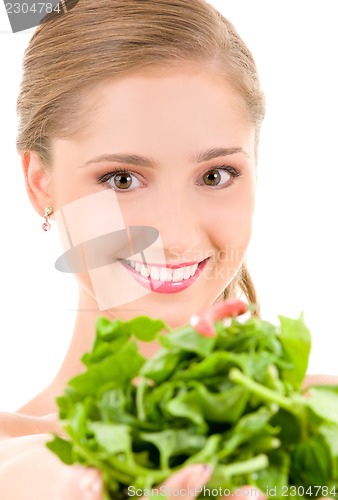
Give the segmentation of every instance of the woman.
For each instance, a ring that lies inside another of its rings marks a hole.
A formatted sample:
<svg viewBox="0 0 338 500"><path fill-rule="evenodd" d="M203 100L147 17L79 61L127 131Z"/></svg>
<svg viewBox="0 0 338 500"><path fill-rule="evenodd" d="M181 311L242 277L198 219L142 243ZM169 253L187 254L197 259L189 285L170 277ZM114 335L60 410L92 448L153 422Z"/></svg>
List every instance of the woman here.
<svg viewBox="0 0 338 500"><path fill-rule="evenodd" d="M23 78L18 102L19 128L17 148L21 156L29 199L42 218L43 230L49 230L51 218L56 221L64 247L64 254L57 262L58 270L76 273L80 291L78 313L72 341L59 373L49 386L15 415L3 415L0 422L2 431L0 481L5 499L101 498L102 486L98 471L64 466L44 446L50 431L58 430L54 400L62 391L68 379L81 371L80 357L92 344L95 318L100 314L125 319L141 314L161 317L174 327L187 322L192 314L224 297L233 297L242 292L249 301L257 302L255 291L245 264L245 254L249 243L255 202L256 164L260 124L264 115L264 100L252 56L229 22L203 0L82 0L66 15L52 18L37 29L25 54ZM167 480L167 486L173 488L203 486L212 472L202 464L187 468ZM150 356L159 346L140 345L145 355Z"/></svg>

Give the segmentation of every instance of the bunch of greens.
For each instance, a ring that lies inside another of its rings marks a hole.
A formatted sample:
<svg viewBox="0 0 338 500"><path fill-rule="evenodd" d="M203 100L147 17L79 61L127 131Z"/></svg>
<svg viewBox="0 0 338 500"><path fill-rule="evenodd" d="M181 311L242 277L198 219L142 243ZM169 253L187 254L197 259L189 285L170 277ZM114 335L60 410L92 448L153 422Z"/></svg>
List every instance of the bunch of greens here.
<svg viewBox="0 0 338 500"><path fill-rule="evenodd" d="M183 466L194 463L213 463L214 471L203 495L215 498L215 490L225 491L247 484L259 487L268 497L316 498L322 496L335 496L338 492L338 386L315 386L304 397L301 387L307 366L310 349L310 335L301 315L297 320L280 317L278 327L254 317L243 323L234 318L226 327L220 322L215 323L216 337L203 337L190 326L172 330L160 320L138 317L130 321L98 319L95 342L91 351L81 358L87 370L69 381L63 396L57 399L61 422L70 439L55 436L47 446L67 464L79 463L101 469L104 478L105 498L123 499L139 490L148 491ZM154 356L147 360L139 353L136 340L151 342L157 338L162 347Z"/></svg>

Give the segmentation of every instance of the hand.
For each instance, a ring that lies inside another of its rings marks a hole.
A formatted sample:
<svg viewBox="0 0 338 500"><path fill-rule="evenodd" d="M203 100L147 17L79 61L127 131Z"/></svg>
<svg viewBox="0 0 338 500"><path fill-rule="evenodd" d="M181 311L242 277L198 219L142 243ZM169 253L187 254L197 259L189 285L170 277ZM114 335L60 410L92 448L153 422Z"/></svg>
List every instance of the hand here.
<svg viewBox="0 0 338 500"><path fill-rule="evenodd" d="M45 443L52 438L49 434L39 434L5 439L0 441L0 472L1 498L16 500L102 500L102 480L99 472L94 469L90 469L79 466L65 466L51 451L46 448Z"/></svg>

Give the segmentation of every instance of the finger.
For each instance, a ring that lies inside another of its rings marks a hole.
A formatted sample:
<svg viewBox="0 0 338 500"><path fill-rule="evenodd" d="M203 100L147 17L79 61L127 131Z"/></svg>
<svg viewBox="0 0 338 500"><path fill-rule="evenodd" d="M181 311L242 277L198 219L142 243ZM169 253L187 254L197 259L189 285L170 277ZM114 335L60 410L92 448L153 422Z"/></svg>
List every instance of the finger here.
<svg viewBox="0 0 338 500"><path fill-rule="evenodd" d="M338 385L338 376L334 375L321 374L315 375L317 374L307 374L302 384L302 388L305 389L311 389L312 384L313 385Z"/></svg>
<svg viewBox="0 0 338 500"><path fill-rule="evenodd" d="M158 489L161 494L166 496L170 500L177 500L178 497L190 498L194 498L203 491L203 486L207 483L211 476L213 469L212 465L192 464L182 469L175 473L159 486L153 488ZM140 500L149 500L145 496Z"/></svg>
<svg viewBox="0 0 338 500"><path fill-rule="evenodd" d="M63 485L61 497L62 500L73 500L77 499L86 500L101 500L103 493L103 486L102 477L99 471L93 468L87 468L79 466L73 466L68 468L68 477L66 477Z"/></svg>
<svg viewBox="0 0 338 500"><path fill-rule="evenodd" d="M221 302L214 304L194 315L190 319L190 323L201 335L214 337L216 333L214 325L215 321L229 317L235 317L244 313L247 312L247 304L237 299L228 299Z"/></svg>
<svg viewBox="0 0 338 500"><path fill-rule="evenodd" d="M244 500L250 498L254 498L257 500L266 500L266 496L258 489L254 487L250 486L245 486L236 490L233 494L226 498L235 498L238 500Z"/></svg>

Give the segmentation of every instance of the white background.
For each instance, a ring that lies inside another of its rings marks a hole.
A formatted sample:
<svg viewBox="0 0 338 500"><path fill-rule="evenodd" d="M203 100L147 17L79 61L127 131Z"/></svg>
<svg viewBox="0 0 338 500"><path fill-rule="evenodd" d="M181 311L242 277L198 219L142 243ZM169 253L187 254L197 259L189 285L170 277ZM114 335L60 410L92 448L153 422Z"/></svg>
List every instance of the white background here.
<svg viewBox="0 0 338 500"><path fill-rule="evenodd" d="M335 315L338 303L337 288L337 256L338 252L336 216L338 212L337 170L338 60L337 0L228 0L212 0L213 4L231 20L255 56L267 100L267 114L262 132L258 171L258 200L253 238L248 258L250 269L260 296L263 318L277 322L277 314L297 317L302 310L313 335L313 346L309 369L311 373L338 373L336 360L338 328ZM54 268L55 259L61 252L55 228L50 233L43 233L40 218L32 209L26 196L19 158L15 152L16 118L15 105L21 73L22 56L33 30L12 35L2 2L0 7L1 121L1 180L0 184L1 220L1 278L2 306L0 338L0 410L13 411L32 397L56 375L71 337L77 307L77 287L72 277L57 272Z"/></svg>

